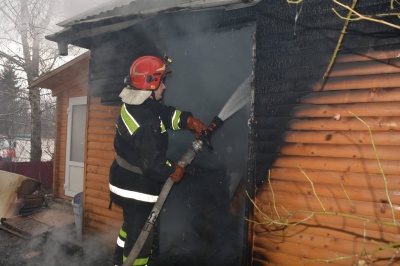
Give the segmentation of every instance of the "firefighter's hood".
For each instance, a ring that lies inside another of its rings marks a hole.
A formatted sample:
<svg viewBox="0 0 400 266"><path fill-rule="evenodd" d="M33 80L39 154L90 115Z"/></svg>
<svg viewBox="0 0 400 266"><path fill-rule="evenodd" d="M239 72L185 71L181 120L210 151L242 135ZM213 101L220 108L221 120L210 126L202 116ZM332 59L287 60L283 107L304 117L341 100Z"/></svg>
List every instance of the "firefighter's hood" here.
<svg viewBox="0 0 400 266"><path fill-rule="evenodd" d="M150 97L151 93L151 91L147 90L139 90L131 89L128 87L124 87L122 91L119 96L122 100L125 103L134 105L138 105L143 103L146 99Z"/></svg>

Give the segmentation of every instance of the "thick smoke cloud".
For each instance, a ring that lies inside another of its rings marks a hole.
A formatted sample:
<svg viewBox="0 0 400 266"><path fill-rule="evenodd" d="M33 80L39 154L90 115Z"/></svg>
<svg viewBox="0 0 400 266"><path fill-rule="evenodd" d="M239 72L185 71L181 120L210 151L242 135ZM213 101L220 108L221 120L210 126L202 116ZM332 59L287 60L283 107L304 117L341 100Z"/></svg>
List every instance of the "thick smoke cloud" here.
<svg viewBox="0 0 400 266"><path fill-rule="evenodd" d="M188 173L183 181L174 187L160 217L160 261L165 262L174 262L170 265L227 265L232 266L241 264L244 218L243 208L236 217L227 211L240 180L246 178L247 164L248 128L247 124L250 116L250 102L245 107L227 119L222 127L212 136L213 152L205 147L188 168ZM158 22L162 24L172 24L178 27L170 31L171 37L163 41L164 48L173 61L171 68L173 73L167 84L164 102L182 109L192 111L194 115L208 124L222 109L232 95L251 73L252 69L253 26L236 29L231 28L217 29L213 26L209 28L214 18L199 19L198 14L180 16L173 22ZM193 137L189 132L171 132L169 153L172 159L177 160L190 147ZM180 32L175 37L172 32Z"/></svg>

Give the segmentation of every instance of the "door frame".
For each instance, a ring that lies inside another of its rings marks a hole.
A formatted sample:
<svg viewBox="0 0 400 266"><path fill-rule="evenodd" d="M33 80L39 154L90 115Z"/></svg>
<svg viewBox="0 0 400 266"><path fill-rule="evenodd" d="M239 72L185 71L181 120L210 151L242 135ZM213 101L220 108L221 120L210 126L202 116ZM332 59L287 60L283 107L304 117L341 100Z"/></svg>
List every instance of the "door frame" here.
<svg viewBox="0 0 400 266"><path fill-rule="evenodd" d="M73 166L82 167L83 171L82 184L82 188L83 188L85 172L84 173L85 166L85 162L71 162L69 158L70 158L71 154L71 134L72 126L71 128L72 120L72 110L73 106L78 105L86 105L85 126L85 131L84 135L86 136L86 131L87 123L87 96L81 96L79 97L72 97L68 99L67 120L66 144L65 170L64 183L64 192L66 196L70 196L72 197L81 191L74 192L76 191L69 190L70 176L70 171L69 166ZM85 136L85 142L86 138ZM84 159L85 161L85 156Z"/></svg>

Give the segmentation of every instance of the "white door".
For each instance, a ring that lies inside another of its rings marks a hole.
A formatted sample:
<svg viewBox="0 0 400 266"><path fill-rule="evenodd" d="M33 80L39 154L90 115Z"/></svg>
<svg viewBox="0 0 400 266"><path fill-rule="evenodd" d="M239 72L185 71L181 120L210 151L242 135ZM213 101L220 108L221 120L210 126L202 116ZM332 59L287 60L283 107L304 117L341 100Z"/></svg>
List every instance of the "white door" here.
<svg viewBox="0 0 400 266"><path fill-rule="evenodd" d="M67 133L66 154L65 177L65 182L64 187L65 191L65 195L73 197L78 193L83 191L84 163L85 132L86 126L86 106L87 96L82 97L69 98Z"/></svg>

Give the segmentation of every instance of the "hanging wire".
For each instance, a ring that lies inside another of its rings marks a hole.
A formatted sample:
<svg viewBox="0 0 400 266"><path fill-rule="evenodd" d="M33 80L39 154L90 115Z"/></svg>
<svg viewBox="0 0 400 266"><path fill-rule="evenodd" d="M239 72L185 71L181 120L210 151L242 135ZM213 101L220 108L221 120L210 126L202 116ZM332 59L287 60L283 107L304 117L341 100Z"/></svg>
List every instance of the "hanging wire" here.
<svg viewBox="0 0 400 266"><path fill-rule="evenodd" d="M297 22L300 15L302 11L303 5L303 1L300 1L299 4L296 5L296 11L294 27L294 35L297 36L296 32L297 28ZM300 5L300 9L299 7Z"/></svg>

